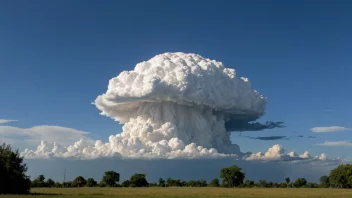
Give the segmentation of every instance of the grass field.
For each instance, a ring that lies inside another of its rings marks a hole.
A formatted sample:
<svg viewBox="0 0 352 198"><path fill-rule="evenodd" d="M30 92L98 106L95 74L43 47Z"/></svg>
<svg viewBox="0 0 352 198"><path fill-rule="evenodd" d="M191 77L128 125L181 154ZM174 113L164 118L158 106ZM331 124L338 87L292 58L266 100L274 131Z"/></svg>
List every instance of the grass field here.
<svg viewBox="0 0 352 198"><path fill-rule="evenodd" d="M16 197L20 198L24 197L53 198L64 198L68 197L79 198L108 197L107 198L123 197L132 198L143 197L150 198L148 197L167 198L184 197L188 198L221 197L255 198L294 198L292 197L302 198L352 198L352 190L342 189L310 189L306 188L298 189L276 189L254 188L235 188L231 189L221 188L50 188L38 188L32 190L32 193L36 193L40 195L0 195L0 198L12 198ZM44 192L47 195L43 195Z"/></svg>

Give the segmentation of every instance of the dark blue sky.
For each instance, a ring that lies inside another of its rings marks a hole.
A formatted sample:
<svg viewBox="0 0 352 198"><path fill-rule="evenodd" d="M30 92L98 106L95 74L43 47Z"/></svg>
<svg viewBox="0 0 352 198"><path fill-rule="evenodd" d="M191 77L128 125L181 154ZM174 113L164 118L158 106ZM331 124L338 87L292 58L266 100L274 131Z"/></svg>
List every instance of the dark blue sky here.
<svg viewBox="0 0 352 198"><path fill-rule="evenodd" d="M293 138L289 140L263 141L233 136L233 142L239 144L243 151L264 151L273 144L280 143L287 149L301 152L308 150L316 154L324 152L333 156L351 157L348 147L338 148L315 146L326 141L346 141L352 139L351 131L319 134L313 133L308 129L319 126L339 126L351 128L352 108L352 82L351 78L352 48L352 1L346 1L160 1L77 1L30 1L2 0L0 7L0 119L13 119L20 120L10 125L25 128L40 125L55 125L68 127L90 132L92 138L106 141L109 135L121 132L121 126L108 118L101 116L95 106L90 104L96 97L106 91L109 79L116 76L123 70L131 70L139 62L147 60L160 53L177 51L197 53L205 57L223 62L225 66L236 69L239 76L249 77L253 87L268 97L267 113L262 120L273 120L284 121L288 127L271 131L249 132L253 136L285 135ZM296 138L297 135L316 136L316 139Z"/></svg>

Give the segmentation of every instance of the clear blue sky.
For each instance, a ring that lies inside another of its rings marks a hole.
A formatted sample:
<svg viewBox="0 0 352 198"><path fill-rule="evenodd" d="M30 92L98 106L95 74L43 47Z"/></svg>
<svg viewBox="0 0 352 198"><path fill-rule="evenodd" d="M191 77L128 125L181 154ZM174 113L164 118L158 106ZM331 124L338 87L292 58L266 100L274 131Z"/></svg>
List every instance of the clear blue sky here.
<svg viewBox="0 0 352 198"><path fill-rule="evenodd" d="M243 151L263 151L277 143L282 145L289 151L294 150L300 153L307 150L314 154L325 153L329 156L352 157L350 151L351 147L327 147L315 145L327 141L345 141L352 140L352 131L325 133L313 133L308 129L319 126L340 126L352 129L352 77L352 1L195 1L99 1L30 1L2 0L0 4L0 119L13 119L20 120L7 125L25 128L40 125L54 125L68 127L90 132L90 137L106 141L109 135L121 132L121 125L106 117L101 116L95 106L90 104L96 97L106 91L109 79L118 75L122 70L132 70L136 63L149 59L160 53L177 51L197 53L205 57L223 62L226 67L236 68L239 76L249 77L253 87L268 97L267 113L262 120L271 120L284 121L288 127L271 131L250 132L246 135L257 136L286 135L290 140L263 141L233 136L233 142L239 144ZM308 139L311 134L317 138ZM297 139L296 135L305 135Z"/></svg>

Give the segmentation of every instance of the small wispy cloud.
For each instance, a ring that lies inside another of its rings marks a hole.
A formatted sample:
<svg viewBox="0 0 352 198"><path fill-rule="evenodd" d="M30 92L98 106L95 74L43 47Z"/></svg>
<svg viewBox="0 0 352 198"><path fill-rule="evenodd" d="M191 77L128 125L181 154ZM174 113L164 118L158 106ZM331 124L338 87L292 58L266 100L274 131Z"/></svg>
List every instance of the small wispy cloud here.
<svg viewBox="0 0 352 198"><path fill-rule="evenodd" d="M69 145L78 140L83 139L88 139L90 138L86 135L90 134L87 132L65 127L57 126L51 126L44 125L40 126L36 126L29 128L23 128L8 126L0 126L0 140L8 142L14 141L18 142L19 141L25 142L31 145L38 145L41 141L41 140L53 142L59 142L64 145ZM15 146L21 147L21 144Z"/></svg>
<svg viewBox="0 0 352 198"><path fill-rule="evenodd" d="M0 124L4 124L10 122L14 122L18 120L10 120L4 119L0 119Z"/></svg>
<svg viewBox="0 0 352 198"><path fill-rule="evenodd" d="M321 146L325 146L340 147L348 147L352 146L352 141L327 141L321 144L317 144Z"/></svg>
<svg viewBox="0 0 352 198"><path fill-rule="evenodd" d="M316 127L309 129L313 132L321 133L328 132L334 132L347 131L352 130L352 128L348 128L339 126L326 126L322 127Z"/></svg>

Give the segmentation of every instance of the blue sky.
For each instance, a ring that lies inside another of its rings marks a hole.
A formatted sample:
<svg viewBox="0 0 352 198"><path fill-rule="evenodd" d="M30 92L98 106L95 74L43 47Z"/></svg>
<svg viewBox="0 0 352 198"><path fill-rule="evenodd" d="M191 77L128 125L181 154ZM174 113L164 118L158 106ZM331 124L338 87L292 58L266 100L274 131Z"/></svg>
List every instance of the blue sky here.
<svg viewBox="0 0 352 198"><path fill-rule="evenodd" d="M223 62L225 66L236 69L239 76L248 77L254 88L268 97L267 113L261 120L271 120L284 121L287 127L280 129L243 133L241 138L237 134L233 134L232 140L241 146L242 151L263 151L277 143L284 146L287 151L293 150L301 153L306 150L316 155L324 153L331 157L351 157L349 146L316 146L326 141L352 141L352 131L324 133L312 133L309 128L324 126L337 126L352 128L351 86L352 40L352 3L348 1L230 1L106 1L98 3L93 1L40 1L1 1L0 8L0 119L13 119L19 121L3 124L23 128L44 125L62 126L88 132L90 137L107 141L109 135L121 132L121 126L109 118L99 115L99 111L90 103L99 95L106 91L109 80L124 70L132 70L137 63L147 60L160 53L181 51L200 54L205 57ZM290 140L263 141L245 138L246 135L255 136L266 136L281 135L291 137ZM308 139L309 135L317 138Z"/></svg>

